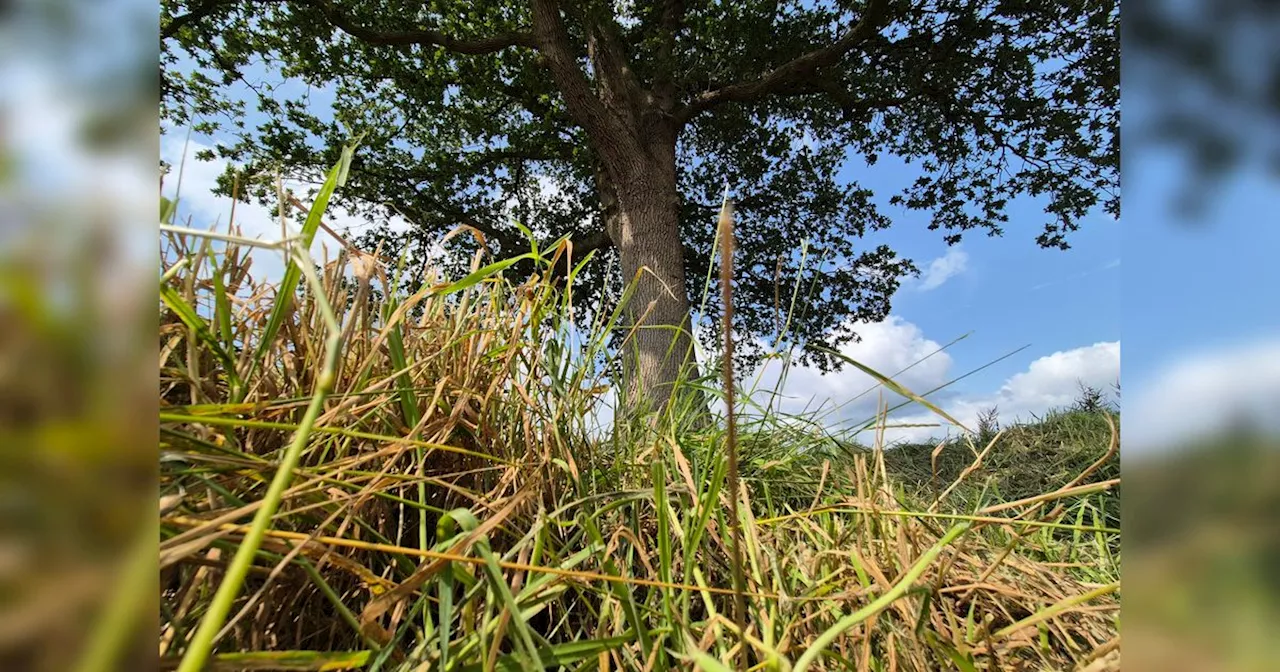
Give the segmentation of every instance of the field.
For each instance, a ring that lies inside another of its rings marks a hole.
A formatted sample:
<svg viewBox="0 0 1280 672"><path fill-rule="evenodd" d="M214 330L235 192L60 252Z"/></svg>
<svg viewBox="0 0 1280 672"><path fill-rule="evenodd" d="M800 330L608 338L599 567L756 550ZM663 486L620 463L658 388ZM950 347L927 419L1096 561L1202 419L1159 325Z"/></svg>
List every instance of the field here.
<svg viewBox="0 0 1280 672"><path fill-rule="evenodd" d="M294 255L282 282L257 282L233 226L222 241L168 229L160 272L161 658L164 669L447 670L531 669L1006 670L1119 670L1119 417L1109 408L1061 409L1039 420L944 443L879 449L878 432L833 437L791 417L745 408L738 424L742 489L727 485L724 418L698 424L671 413L600 427L598 407L614 383L618 314L602 314L591 325L571 325L572 284L513 274L514 261L476 257L468 275L448 279L427 268L424 281L396 263L352 251L327 264L312 263L296 246L274 245ZM729 499L738 503L746 580L746 629L734 622ZM315 235L336 170L303 225L304 240ZM547 267L564 248L533 250L524 261Z"/></svg>

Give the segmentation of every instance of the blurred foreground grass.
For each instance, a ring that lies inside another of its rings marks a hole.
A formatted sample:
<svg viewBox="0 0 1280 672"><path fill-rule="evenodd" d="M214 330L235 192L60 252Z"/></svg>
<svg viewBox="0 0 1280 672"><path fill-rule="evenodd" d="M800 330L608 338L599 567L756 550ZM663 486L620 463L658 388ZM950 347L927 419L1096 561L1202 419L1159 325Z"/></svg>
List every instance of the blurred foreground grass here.
<svg viewBox="0 0 1280 672"><path fill-rule="evenodd" d="M1127 661L1144 670L1275 670L1280 658L1280 556L1280 443L1273 437L1246 431L1211 436L1181 449L1124 461L1126 492L1123 503L1125 516L1125 636Z"/></svg>

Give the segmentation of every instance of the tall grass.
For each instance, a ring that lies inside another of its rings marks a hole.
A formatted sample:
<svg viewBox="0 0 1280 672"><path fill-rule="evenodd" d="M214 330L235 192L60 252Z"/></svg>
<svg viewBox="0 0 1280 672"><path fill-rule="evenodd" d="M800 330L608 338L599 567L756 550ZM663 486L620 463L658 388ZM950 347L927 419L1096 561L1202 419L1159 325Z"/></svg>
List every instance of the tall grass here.
<svg viewBox="0 0 1280 672"><path fill-rule="evenodd" d="M1108 655L1118 642L1118 534L1107 508L1115 437L1095 432L1080 450L1092 458L1075 473L1058 464L1024 497L988 471L1015 438L1034 459L1033 441L1004 434L989 445L943 451L966 466L913 474L903 453L855 448L802 430L805 421L768 411L740 428L742 491L729 487L722 422L696 427L662 415L600 431L592 423L606 390L617 389L610 334L621 328L617 312L576 327L571 319L573 274L510 277L516 260L546 271L572 251L565 242L506 261L474 256L469 275L453 280L390 258L348 250L328 264L313 264L302 246L290 245L292 286L255 282L234 228L217 244L191 231L169 226L161 285L161 662L165 668L435 670L544 669L728 669L747 659L758 669L1072 669ZM735 623L729 529L741 528L745 630ZM306 219L319 222L323 198Z"/></svg>

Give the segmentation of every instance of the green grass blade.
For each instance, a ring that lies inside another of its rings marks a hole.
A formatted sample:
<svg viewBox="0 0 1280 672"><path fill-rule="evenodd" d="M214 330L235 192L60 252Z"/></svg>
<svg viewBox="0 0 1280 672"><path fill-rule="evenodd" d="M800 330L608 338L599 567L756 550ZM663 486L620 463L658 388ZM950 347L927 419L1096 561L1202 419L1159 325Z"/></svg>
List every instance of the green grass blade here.
<svg viewBox="0 0 1280 672"><path fill-rule="evenodd" d="M213 274L215 309L215 318L224 347L228 353L232 352L234 347L234 335L232 327L232 307L225 286L223 269L215 269Z"/></svg>
<svg viewBox="0 0 1280 672"><path fill-rule="evenodd" d="M489 264L471 273L459 280L433 291L437 295L447 295L471 287L524 260L538 258L534 253L526 253L519 256Z"/></svg>
<svg viewBox="0 0 1280 672"><path fill-rule="evenodd" d="M696 669L704 670L706 672L732 672L731 668L721 662L708 654L701 651L693 651L692 657L696 665Z"/></svg>
<svg viewBox="0 0 1280 672"><path fill-rule="evenodd" d="M855 367L873 378L892 391L923 406L934 413L947 420L956 426L969 431L963 424L921 396L916 394L890 378L860 363L837 351L820 346L811 345L810 348L833 356Z"/></svg>
<svg viewBox="0 0 1280 672"><path fill-rule="evenodd" d="M367 650L361 651L298 651L262 651L218 654L212 658L211 663L207 669L212 671L225 670L260 670L315 671L320 672L361 669L367 666L372 652Z"/></svg>
<svg viewBox="0 0 1280 672"><path fill-rule="evenodd" d="M608 638L593 639L537 648L538 659L543 663L545 669L561 669L573 664L592 658L633 641L633 636L631 632ZM506 672L515 672L523 669L522 664L525 659L520 656L508 654L497 659L494 669ZM459 672L480 672L486 668L480 663L463 666Z"/></svg>
<svg viewBox="0 0 1280 672"><path fill-rule="evenodd" d="M399 375L400 389L398 394L403 419L406 425L411 428L416 426L420 418L414 394L410 391L413 386L413 378L408 369L409 365L405 350L402 330L398 324L392 326L387 341L388 353L394 369L403 372Z"/></svg>
<svg viewBox="0 0 1280 672"><path fill-rule="evenodd" d="M352 430L341 427L315 426L308 431L388 443L401 443L418 447L456 453L508 465L514 464L503 458L445 444L441 444ZM296 424L212 416L190 416L163 412L159 414L161 423L202 424L287 431L298 430L302 425Z"/></svg>
<svg viewBox="0 0 1280 672"><path fill-rule="evenodd" d="M301 458L303 450L309 442L311 431L323 410L326 397L333 387L342 338L341 329L330 305L324 297L318 297L318 305L328 333L325 342L324 357L315 393L291 441L282 452L279 466L261 500L261 504L249 528L229 564L225 574L183 656L178 672L197 672L203 669L213 648L216 636L234 603ZM306 268L307 278L319 293L319 282L311 268ZM298 254L306 258L304 250Z"/></svg>
<svg viewBox="0 0 1280 672"><path fill-rule="evenodd" d="M892 588L863 608L839 620L814 640L796 662L793 672L804 672L815 662L819 655L846 631L887 607L905 594L934 561L944 548L950 544L970 527L968 523L961 523L950 528L942 538L926 551L897 583Z"/></svg>
<svg viewBox="0 0 1280 672"><path fill-rule="evenodd" d="M160 222L166 224L172 224L175 217L178 203L177 199L170 199L160 196Z"/></svg>
<svg viewBox="0 0 1280 672"><path fill-rule="evenodd" d="M492 588L499 596L503 604L510 614L509 621L518 636L517 640L523 647L537 669L545 669L533 640L528 623L524 619L508 584L504 579L501 568L497 563L497 559L490 550L486 541L481 541L475 546L485 562L484 567Z"/></svg>
<svg viewBox="0 0 1280 672"><path fill-rule="evenodd" d="M290 256L284 277L277 290L275 301L243 379L250 380L269 349L275 342L275 338L295 298L295 294L303 273L296 260ZM343 148L340 160L329 172L309 210L301 231L301 244L304 249L310 248L334 191L345 182L345 178L355 147L354 143ZM234 400L243 402L243 390Z"/></svg>
<svg viewBox="0 0 1280 672"><path fill-rule="evenodd" d="M199 342L207 347L215 356L223 366L223 370L228 376L228 382L233 390L239 389L239 379L235 374L235 365L234 360L211 330L207 322L197 314L193 308L184 301L176 289L168 285L160 287L160 296L165 305L188 327L194 331ZM191 346L196 347L198 343Z"/></svg>

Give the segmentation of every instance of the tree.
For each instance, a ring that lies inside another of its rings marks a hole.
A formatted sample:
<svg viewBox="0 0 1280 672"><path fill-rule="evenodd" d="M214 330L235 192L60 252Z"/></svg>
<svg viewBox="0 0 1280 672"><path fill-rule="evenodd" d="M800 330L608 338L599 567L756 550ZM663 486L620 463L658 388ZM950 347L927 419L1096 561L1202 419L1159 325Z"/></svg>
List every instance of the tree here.
<svg viewBox="0 0 1280 672"><path fill-rule="evenodd" d="M1134 0L1126 4L1125 19L1126 77L1135 104L1130 105L1131 138L1137 151L1159 145L1181 151L1188 174L1171 206L1184 222L1194 223L1216 199L1216 190L1237 171L1270 167L1272 175L1280 174L1280 50L1280 41L1269 38L1280 29L1280 15L1273 0L1221 0L1211 3L1179 3L1166 0Z"/></svg>
<svg viewBox="0 0 1280 672"><path fill-rule="evenodd" d="M931 212L931 226L953 244L968 230L1002 234L1008 201L1025 193L1042 199L1047 218L1036 242L1063 249L1084 216L1100 205L1118 217L1118 14L1115 0L867 0L863 2L480 0L464 3L387 0L162 0L162 114L173 122L236 136L217 150L228 159L309 174L333 162L349 132L365 133L343 196L375 222L393 206L418 226L402 240L383 226L368 239L419 245L462 223L473 228L496 254L528 249L513 217L546 242L569 235L577 258L592 250L619 263L592 265L578 288L592 305L620 281L639 280L625 314L638 328L626 363L649 401L664 404L692 346L690 307L713 261L714 215L727 182L739 212L736 330L763 338L781 338L778 277L794 267L801 238L824 268L791 324L791 338L834 348L857 338L855 323L883 319L901 279L915 267L886 247L859 248L863 235L891 225L868 188L836 176L846 161L867 172L885 155L915 166L921 175L889 204ZM839 363L819 350L804 350L799 359L829 371ZM748 338L740 349L746 365L762 353L760 339ZM268 120L252 129L244 121L248 101ZM278 89L260 81L265 70L291 82ZM710 318L704 332L713 343L718 331Z"/></svg>

